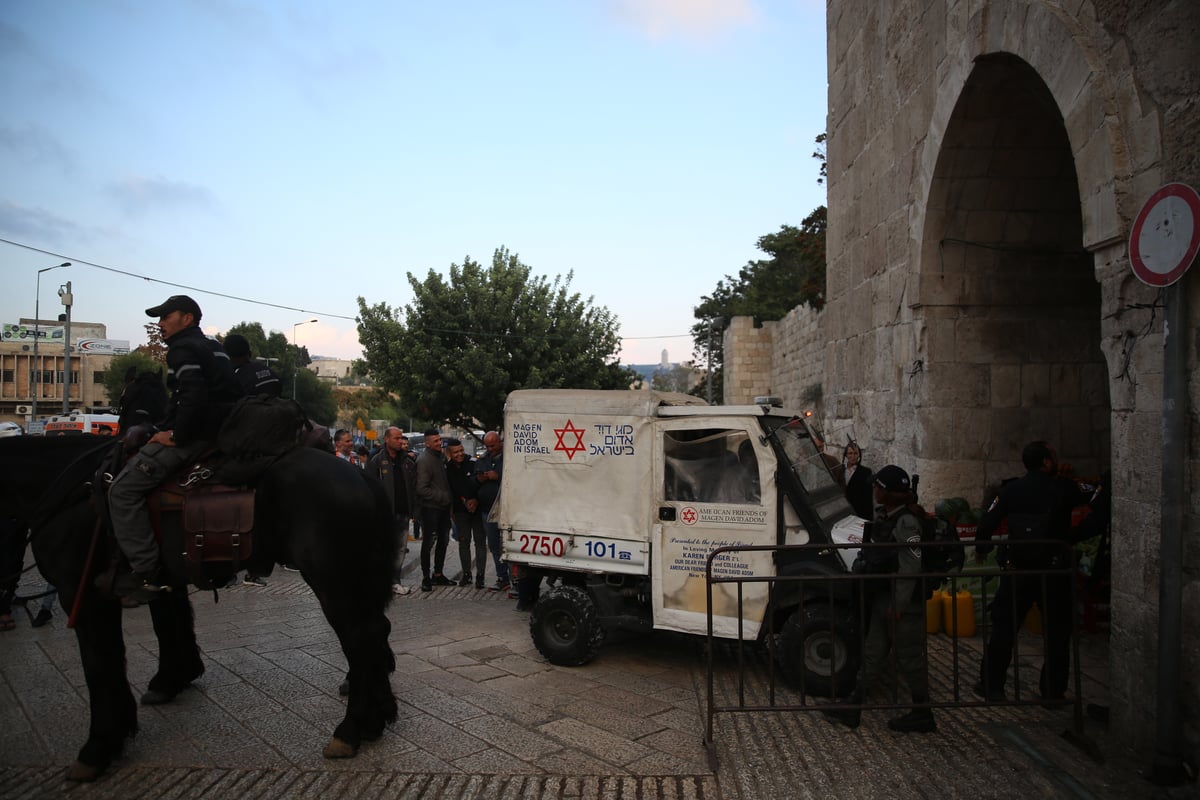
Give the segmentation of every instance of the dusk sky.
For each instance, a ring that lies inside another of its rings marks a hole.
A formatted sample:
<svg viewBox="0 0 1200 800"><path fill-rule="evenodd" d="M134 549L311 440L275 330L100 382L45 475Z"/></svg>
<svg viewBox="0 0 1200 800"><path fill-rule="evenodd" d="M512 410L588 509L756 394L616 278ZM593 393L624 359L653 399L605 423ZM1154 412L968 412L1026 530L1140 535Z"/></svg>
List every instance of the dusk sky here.
<svg viewBox="0 0 1200 800"><path fill-rule="evenodd" d="M73 282L73 320L107 323L109 338L144 343L144 309L175 293L192 294L204 309L203 328L213 335L245 320L293 336L293 323L318 317L295 331L312 355L358 357L356 296L401 307L413 299L405 273L443 272L466 257L488 264L496 247L505 246L541 276L574 274L573 288L619 317L623 363L656 363L665 347L673 362L690 359L693 307L723 278L757 257L756 238L801 220L826 199L811 152L826 123L825 0L577 0L573 2L262 2L250 0L4 0L0 6L0 228L0 323L34 317L36 271L69 260L75 265L41 275L41 317L59 314L58 285Z"/></svg>

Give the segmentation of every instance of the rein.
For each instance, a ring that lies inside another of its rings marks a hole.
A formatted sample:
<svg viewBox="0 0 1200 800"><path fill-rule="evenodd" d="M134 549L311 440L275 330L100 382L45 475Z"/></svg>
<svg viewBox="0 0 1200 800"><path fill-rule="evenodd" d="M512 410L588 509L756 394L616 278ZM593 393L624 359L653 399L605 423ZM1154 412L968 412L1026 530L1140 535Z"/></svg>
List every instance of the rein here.
<svg viewBox="0 0 1200 800"><path fill-rule="evenodd" d="M103 518L98 513L93 531L79 585L72 604L72 608L67 623L67 628L74 628L93 563L96 548L103 525Z"/></svg>

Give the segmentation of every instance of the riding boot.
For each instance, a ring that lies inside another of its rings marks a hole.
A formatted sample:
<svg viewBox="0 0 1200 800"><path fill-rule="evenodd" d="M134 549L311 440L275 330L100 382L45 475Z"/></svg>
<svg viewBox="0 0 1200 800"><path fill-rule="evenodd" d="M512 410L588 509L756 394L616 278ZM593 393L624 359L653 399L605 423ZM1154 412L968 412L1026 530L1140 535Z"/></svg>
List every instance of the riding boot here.
<svg viewBox="0 0 1200 800"><path fill-rule="evenodd" d="M891 730L904 733L911 732L917 732L926 733L935 731L937 726L931 708L915 708L905 715L889 720L888 726ZM929 703L928 695L913 693L913 704L919 704Z"/></svg>
<svg viewBox="0 0 1200 800"><path fill-rule="evenodd" d="M131 572L119 574L113 584L113 591L120 598L135 600L140 603L147 603L158 597L162 593L171 591L170 585L166 582L163 569L159 567L150 573L135 573Z"/></svg>
<svg viewBox="0 0 1200 800"><path fill-rule="evenodd" d="M861 709L827 709L822 711L823 715L829 720L843 725L853 730L859 727L861 720ZM851 695L836 700L837 703L858 705L862 703L862 693L856 689Z"/></svg>

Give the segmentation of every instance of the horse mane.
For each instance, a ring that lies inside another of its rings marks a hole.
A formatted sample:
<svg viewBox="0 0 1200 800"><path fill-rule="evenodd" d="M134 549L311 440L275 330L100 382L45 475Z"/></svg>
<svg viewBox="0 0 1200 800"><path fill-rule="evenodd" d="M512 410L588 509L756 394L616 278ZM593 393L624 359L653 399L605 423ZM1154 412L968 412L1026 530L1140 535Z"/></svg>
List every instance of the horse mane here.
<svg viewBox="0 0 1200 800"><path fill-rule="evenodd" d="M124 432L135 425L146 422L157 423L165 416L167 404L167 392L162 379L162 369L154 370L145 369L135 373L135 367L130 367L125 376L126 384L119 402L120 431Z"/></svg>

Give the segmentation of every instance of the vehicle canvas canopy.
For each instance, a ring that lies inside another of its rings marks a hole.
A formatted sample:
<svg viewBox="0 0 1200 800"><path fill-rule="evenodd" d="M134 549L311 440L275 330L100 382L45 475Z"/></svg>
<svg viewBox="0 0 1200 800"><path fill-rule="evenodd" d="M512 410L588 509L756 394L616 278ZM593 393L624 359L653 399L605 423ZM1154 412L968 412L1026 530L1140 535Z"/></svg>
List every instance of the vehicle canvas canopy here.
<svg viewBox="0 0 1200 800"><path fill-rule="evenodd" d="M647 540L654 521L650 493L652 473L652 426L657 408L662 405L705 405L701 399L686 395L648 391L526 390L511 392L505 404L505 464L501 492L500 527L505 530L538 531Z"/></svg>

